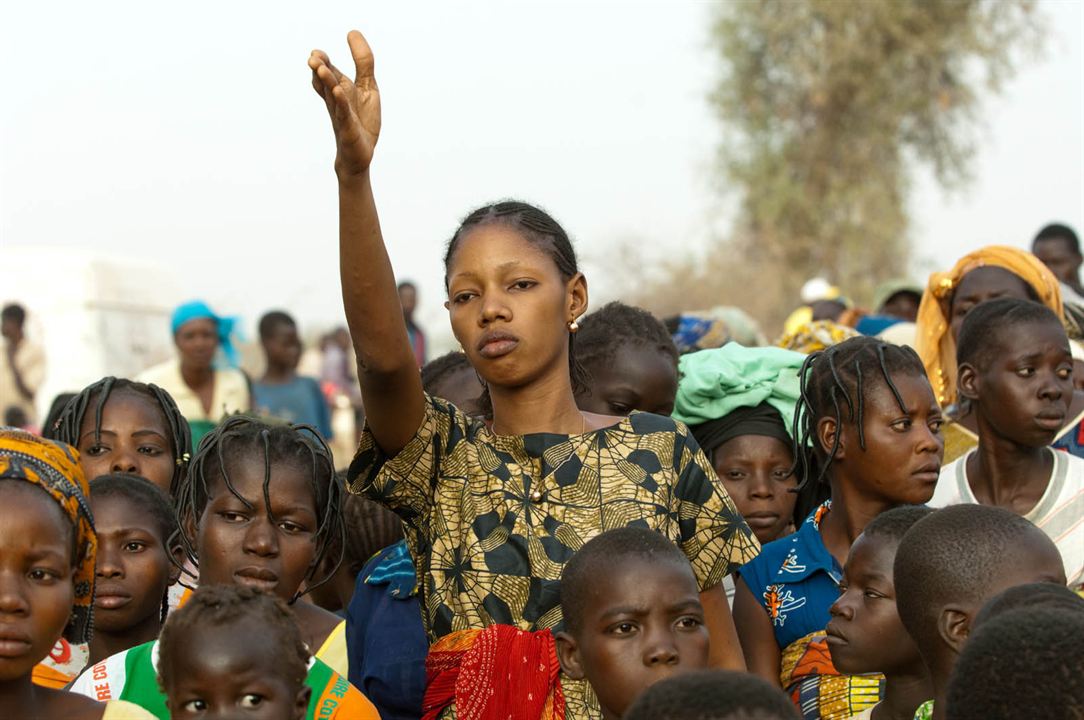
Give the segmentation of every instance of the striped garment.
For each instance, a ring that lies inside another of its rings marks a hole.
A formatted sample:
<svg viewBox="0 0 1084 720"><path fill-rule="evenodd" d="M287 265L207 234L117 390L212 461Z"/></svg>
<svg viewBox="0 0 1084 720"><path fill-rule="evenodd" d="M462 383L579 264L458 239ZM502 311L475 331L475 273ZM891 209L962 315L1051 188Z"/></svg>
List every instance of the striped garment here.
<svg viewBox="0 0 1084 720"><path fill-rule="evenodd" d="M157 678L158 642L153 641L116 654L87 669L76 680L69 690L102 701L120 699L139 705L161 720L170 720L166 697L159 687ZM312 657L305 682L312 690L305 720L379 720L379 715L371 703L344 678L318 659Z"/></svg>
<svg viewBox="0 0 1084 720"><path fill-rule="evenodd" d="M1062 557L1069 588L1077 589L1084 585L1084 459L1059 451L1050 450L1054 460L1050 479L1043 495L1032 510L1023 516L1045 532L1056 544ZM972 450L959 459L943 467L934 495L929 504L932 508L958 504L973 504L977 502L968 481L966 467L967 461L976 450Z"/></svg>

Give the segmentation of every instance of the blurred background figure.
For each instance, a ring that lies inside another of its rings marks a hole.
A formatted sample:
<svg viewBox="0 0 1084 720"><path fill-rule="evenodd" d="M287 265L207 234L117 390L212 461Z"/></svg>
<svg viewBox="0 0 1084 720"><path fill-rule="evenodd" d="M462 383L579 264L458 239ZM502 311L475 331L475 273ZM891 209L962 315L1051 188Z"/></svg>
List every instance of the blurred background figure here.
<svg viewBox="0 0 1084 720"><path fill-rule="evenodd" d="M234 318L218 316L205 302L196 300L181 305L173 311L171 326L177 357L148 369L139 376L140 381L157 385L169 392L191 427L193 447L198 447L200 440L226 415L249 411L252 406L250 380L237 366L237 354L233 344Z"/></svg>
<svg viewBox="0 0 1084 720"><path fill-rule="evenodd" d="M262 317L259 324L260 342L266 358L266 370L261 379L253 384L253 406L257 412L292 423L313 426L326 440L333 436L328 401L315 378L298 375L298 367L302 352L302 345L296 323L290 315L281 311L270 311Z"/></svg>
<svg viewBox="0 0 1084 720"><path fill-rule="evenodd" d="M4 306L0 314L0 332L3 338L4 350L0 357L0 402L3 424L23 428L34 425L36 420L35 397L45 378L46 360L43 349L24 335L26 311L20 304L12 303Z"/></svg>
<svg viewBox="0 0 1084 720"><path fill-rule="evenodd" d="M1079 276L1082 259L1078 237L1071 227L1061 224L1049 224L1040 230L1032 242L1032 252L1055 276L1061 285L1063 301L1084 307L1084 293Z"/></svg>
<svg viewBox="0 0 1084 720"><path fill-rule="evenodd" d="M414 320L414 314L417 304L417 288L412 282L404 281L398 285L398 291L409 338L419 369L427 363L426 335Z"/></svg>

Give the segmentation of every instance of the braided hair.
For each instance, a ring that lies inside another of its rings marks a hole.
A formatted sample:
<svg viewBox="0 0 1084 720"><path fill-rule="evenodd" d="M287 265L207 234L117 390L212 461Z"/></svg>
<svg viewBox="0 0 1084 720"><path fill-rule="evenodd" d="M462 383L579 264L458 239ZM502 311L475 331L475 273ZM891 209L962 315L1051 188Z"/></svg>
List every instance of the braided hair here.
<svg viewBox="0 0 1084 720"><path fill-rule="evenodd" d="M871 384L880 380L888 387L902 412L908 412L903 399L892 378L895 373L925 378L926 374L921 359L911 347L895 345L870 337L856 337L809 355L803 363L800 373L800 395L793 421L794 454L797 471L801 479L800 489L814 476L818 485L824 482L839 447L841 432L837 430L832 447L826 451L816 439L816 427L823 417L834 417L838 429L848 422L857 429L859 445L865 451L864 414L866 394Z"/></svg>
<svg viewBox="0 0 1084 720"><path fill-rule="evenodd" d="M264 476L262 490L266 510L271 520L270 480L272 467L287 465L308 471L318 521L313 540L317 548L305 581L306 590L296 592L293 601L332 578L341 563L344 544L344 524L342 510L343 489L335 474L331 451L316 429L309 425L271 424L249 416L233 415L203 437L190 468L174 497L181 528L180 539L188 559L198 567L195 532L210 496L210 488L216 481L247 507L253 507L235 488L230 478L230 468L241 462L251 462L254 454L262 457ZM320 579L312 579L312 574L323 565L328 553L337 549L338 559Z"/></svg>
<svg viewBox="0 0 1084 720"><path fill-rule="evenodd" d="M83 421L93 402L95 442L100 442L103 411L112 392L125 391L147 398L157 405L165 421L175 462L174 470L170 485L170 496L175 498L178 487L187 473L192 451L191 429L170 394L159 386L111 376L107 376L83 389L70 400L54 423L51 434L58 440L77 448Z"/></svg>
<svg viewBox="0 0 1084 720"><path fill-rule="evenodd" d="M637 344L655 349L673 361L675 368L678 364L679 356L671 334L663 323L648 311L641 308L615 301L607 304L597 311L586 316L580 325L576 346L576 359L583 368L597 367L612 361L620 347L627 344Z"/></svg>
<svg viewBox="0 0 1084 720"><path fill-rule="evenodd" d="M446 292L449 286L448 270L455 252L466 235L475 228L490 224L502 224L515 229L528 242L547 254L554 262L562 278L567 281L574 277L579 271L576 255L570 239L564 229L547 213L541 209L524 202L507 200L478 208L469 214L462 222L448 243L444 260ZM569 333L569 370L573 392L578 394L587 386L585 374L577 359L574 347L575 334ZM492 403L488 387L483 383L484 390L478 401L485 418L492 418Z"/></svg>

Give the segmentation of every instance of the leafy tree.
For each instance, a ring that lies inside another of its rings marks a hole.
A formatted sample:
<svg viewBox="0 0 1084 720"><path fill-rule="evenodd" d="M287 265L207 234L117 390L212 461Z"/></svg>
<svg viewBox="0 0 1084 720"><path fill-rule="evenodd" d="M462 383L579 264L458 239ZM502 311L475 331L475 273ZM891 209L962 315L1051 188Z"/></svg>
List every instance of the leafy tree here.
<svg viewBox="0 0 1084 720"><path fill-rule="evenodd" d="M878 281L904 274L909 258L907 200L911 177L917 167L929 167L946 192L966 185L976 149L982 96L997 92L1019 64L1022 51L1036 50L1043 26L1032 0L749 0L718 5L712 35L724 71L711 99L723 124L722 167L726 186L741 193L733 236L700 265L701 280L717 288L756 272L761 319L777 321L792 305L801 282L822 273L862 299ZM739 288L721 291L720 299L749 299L748 279ZM744 267L740 274L720 273L724 266Z"/></svg>

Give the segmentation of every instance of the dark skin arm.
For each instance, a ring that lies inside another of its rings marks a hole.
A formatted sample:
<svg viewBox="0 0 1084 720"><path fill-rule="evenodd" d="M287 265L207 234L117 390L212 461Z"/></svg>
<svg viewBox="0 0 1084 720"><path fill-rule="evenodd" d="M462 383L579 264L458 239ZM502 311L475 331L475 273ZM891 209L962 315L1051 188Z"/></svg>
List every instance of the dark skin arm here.
<svg viewBox="0 0 1084 720"><path fill-rule="evenodd" d="M781 688L780 676L781 653L775 638L770 618L761 605L757 601L740 575L736 581L733 615L748 671Z"/></svg>
<svg viewBox="0 0 1084 720"><path fill-rule="evenodd" d="M308 60L314 89L325 101L333 126L337 150L335 165L339 189L340 249L340 272L344 307L358 362L358 376L368 424L379 447L390 457L399 452L416 433L424 417L424 398L419 374L403 320L394 274L383 240L369 172L381 126L380 98L374 75L374 57L362 34L352 30L347 39L357 72L353 82L332 65L326 53L316 50Z"/></svg>
<svg viewBox="0 0 1084 720"><path fill-rule="evenodd" d="M709 662L711 667L739 671L746 671L746 664L724 588L721 583L701 592L699 597L704 611L704 617L710 639Z"/></svg>

